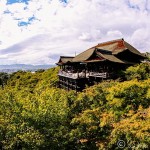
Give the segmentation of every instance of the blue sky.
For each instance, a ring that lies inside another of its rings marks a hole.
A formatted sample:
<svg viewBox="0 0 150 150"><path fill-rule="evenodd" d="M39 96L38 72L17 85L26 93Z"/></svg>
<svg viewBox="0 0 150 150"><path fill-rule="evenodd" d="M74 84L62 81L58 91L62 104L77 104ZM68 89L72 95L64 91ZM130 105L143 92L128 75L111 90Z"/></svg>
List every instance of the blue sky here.
<svg viewBox="0 0 150 150"><path fill-rule="evenodd" d="M31 1L29 0L7 0L7 5L10 5L16 3L23 3L28 4L28 1Z"/></svg>
<svg viewBox="0 0 150 150"><path fill-rule="evenodd" d="M73 56L76 52L77 54L98 43L105 41L121 38L123 38L142 52L150 51L150 0L102 0L0 0L0 64L12 64L16 63L27 64L54 64L58 59L60 55L69 55Z"/></svg>

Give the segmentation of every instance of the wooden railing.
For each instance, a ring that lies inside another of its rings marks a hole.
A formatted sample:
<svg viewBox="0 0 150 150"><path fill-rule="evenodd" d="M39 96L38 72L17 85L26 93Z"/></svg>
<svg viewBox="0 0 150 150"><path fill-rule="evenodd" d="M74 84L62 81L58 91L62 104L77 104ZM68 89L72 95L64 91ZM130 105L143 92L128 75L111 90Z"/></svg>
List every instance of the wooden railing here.
<svg viewBox="0 0 150 150"><path fill-rule="evenodd" d="M104 78L106 78L110 75L106 72L102 73L96 72L90 72L89 75L90 76Z"/></svg>
<svg viewBox="0 0 150 150"><path fill-rule="evenodd" d="M86 75L84 72L76 73L69 72L63 71L60 70L58 74L58 75L66 77L75 79L80 78L86 78L85 74Z"/></svg>
<svg viewBox="0 0 150 150"><path fill-rule="evenodd" d="M89 78L91 76L92 77L107 78L109 77L109 73L105 72L101 73L97 72L90 72L86 73L88 72L84 73L86 72L81 72L73 73L68 71L68 72L60 70L58 74L58 75L66 77L75 79L80 78Z"/></svg>

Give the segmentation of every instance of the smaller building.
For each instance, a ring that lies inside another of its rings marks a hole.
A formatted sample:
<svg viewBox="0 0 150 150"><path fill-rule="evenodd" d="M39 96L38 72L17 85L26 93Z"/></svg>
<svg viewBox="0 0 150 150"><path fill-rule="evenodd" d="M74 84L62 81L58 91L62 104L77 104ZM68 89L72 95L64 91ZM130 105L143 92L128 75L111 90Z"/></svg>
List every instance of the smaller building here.
<svg viewBox="0 0 150 150"><path fill-rule="evenodd" d="M118 39L118 40L109 41L107 42L101 43L93 47L88 49L74 57L64 56L60 56L60 58L57 64L60 68L59 75L58 73L59 79L59 86L60 88L64 88L68 90L72 89L73 90L79 91L83 90L86 86L87 85L89 86L99 82L103 80L110 79L114 79L118 77L118 72L125 69L130 66L141 62L141 61L145 59L145 56L141 53L138 50L122 39Z"/></svg>

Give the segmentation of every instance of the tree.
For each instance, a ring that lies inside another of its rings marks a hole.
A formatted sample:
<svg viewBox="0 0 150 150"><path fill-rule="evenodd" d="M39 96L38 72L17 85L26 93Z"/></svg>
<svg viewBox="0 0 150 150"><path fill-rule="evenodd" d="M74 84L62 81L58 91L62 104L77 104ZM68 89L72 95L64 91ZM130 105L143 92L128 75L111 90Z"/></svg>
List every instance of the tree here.
<svg viewBox="0 0 150 150"><path fill-rule="evenodd" d="M127 79L127 80L136 79L141 80L148 79L150 76L150 63L146 62L147 63L142 63L138 65L132 66L126 69L125 74L125 75Z"/></svg>
<svg viewBox="0 0 150 150"><path fill-rule="evenodd" d="M4 86L7 82L8 78L9 80L9 75L7 73L1 72L0 73L0 84L2 87L3 89L4 87Z"/></svg>

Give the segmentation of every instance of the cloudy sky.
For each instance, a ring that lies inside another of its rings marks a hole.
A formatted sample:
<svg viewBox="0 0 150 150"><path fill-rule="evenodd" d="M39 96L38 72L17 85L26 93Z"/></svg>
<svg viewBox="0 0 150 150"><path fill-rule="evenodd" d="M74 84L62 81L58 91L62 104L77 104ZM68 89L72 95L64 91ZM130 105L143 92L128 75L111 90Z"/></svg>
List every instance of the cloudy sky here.
<svg viewBox="0 0 150 150"><path fill-rule="evenodd" d="M53 64L57 62L60 55L69 55L73 56L92 46L101 42L116 39L123 38L135 47L142 52L150 52L150 0L0 0L0 64Z"/></svg>

